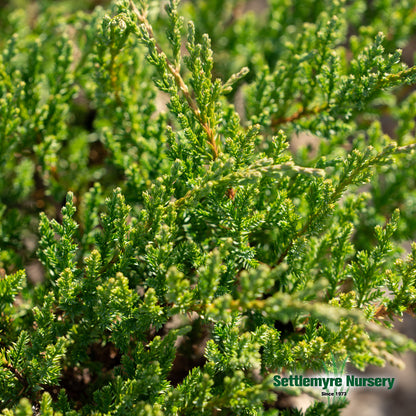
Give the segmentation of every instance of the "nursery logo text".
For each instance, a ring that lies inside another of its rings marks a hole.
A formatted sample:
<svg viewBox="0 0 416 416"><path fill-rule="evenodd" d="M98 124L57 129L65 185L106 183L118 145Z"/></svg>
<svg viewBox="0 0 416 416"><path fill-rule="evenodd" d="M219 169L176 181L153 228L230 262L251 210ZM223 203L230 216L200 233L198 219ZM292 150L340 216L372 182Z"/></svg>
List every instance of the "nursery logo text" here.
<svg viewBox="0 0 416 416"><path fill-rule="evenodd" d="M340 377L329 376L309 377L298 375L291 375L287 377L283 377L279 375L275 375L273 378L273 385L276 387L320 387L325 390L331 387L383 387L390 390L394 387L395 378L389 377L358 377L354 375L347 375Z"/></svg>

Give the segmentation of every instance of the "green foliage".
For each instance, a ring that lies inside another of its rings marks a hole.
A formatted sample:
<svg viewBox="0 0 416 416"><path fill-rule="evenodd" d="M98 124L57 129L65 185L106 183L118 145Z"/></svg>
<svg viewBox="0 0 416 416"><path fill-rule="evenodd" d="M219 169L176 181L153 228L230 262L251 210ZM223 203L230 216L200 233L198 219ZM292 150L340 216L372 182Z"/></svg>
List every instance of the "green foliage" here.
<svg viewBox="0 0 416 416"><path fill-rule="evenodd" d="M415 99L416 67L398 48L409 47L416 28L416 10L410 1L272 0L256 11L248 0L168 2L164 9L154 1L85 2L81 11L75 1L26 1L10 1L0 8L0 384L1 415L269 415L338 415L347 402L315 403L304 412L294 409L278 410L280 392L273 387L272 375L283 372L322 371L334 362L348 362L362 371L369 365L401 364L398 353L416 349L416 344L394 330L394 321L416 309L416 244L405 254L406 243L416 238ZM305 134L311 144L300 143ZM34 267L42 277L35 281Z"/></svg>

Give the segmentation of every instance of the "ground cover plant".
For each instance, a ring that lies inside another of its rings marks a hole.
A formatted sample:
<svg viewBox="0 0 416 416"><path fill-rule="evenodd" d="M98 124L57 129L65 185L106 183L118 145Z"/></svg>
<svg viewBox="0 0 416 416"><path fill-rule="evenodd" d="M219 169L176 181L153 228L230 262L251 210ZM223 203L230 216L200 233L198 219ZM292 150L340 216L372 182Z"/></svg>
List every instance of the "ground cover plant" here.
<svg viewBox="0 0 416 416"><path fill-rule="evenodd" d="M273 375L322 372L335 362L347 363L362 371L369 365L402 364L400 354L416 348L416 343L394 330L395 323L407 313L413 314L416 304L416 232L415 95L416 69L413 65L412 37L416 34L416 4L412 1L272 0L268 2L228 1L146 1L86 2L64 1L9 1L0 5L0 408L3 415L59 414L148 415L301 415L301 411L281 408L281 392L273 384ZM347 401L317 402L306 411L306 415L339 415Z"/></svg>

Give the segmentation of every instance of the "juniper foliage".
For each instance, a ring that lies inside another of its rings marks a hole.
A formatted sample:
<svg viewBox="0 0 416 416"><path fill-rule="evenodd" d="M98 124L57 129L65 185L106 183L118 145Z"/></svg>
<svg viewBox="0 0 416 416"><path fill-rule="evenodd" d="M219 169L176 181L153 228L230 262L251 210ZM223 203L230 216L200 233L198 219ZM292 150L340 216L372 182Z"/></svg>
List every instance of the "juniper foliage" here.
<svg viewBox="0 0 416 416"><path fill-rule="evenodd" d="M133 414L138 415L269 415L303 414L299 411L278 410L278 393L271 384L275 373L321 371L338 358L362 370L368 365L401 364L400 353L416 349L416 344L394 330L394 322L416 309L416 243L406 255L402 243L416 238L415 96L416 68L409 54L409 42L416 29L416 9L412 1L270 0L261 11L252 10L247 1L168 2L163 10L158 2L120 0L105 8L86 1L83 12L71 1L54 2L45 0L18 9L12 0L0 8L0 217L0 406L3 415ZM346 402L327 404L317 401L304 415L338 415ZM35 284L31 274L40 260L43 280ZM298 136L308 132L312 146L296 145Z"/></svg>

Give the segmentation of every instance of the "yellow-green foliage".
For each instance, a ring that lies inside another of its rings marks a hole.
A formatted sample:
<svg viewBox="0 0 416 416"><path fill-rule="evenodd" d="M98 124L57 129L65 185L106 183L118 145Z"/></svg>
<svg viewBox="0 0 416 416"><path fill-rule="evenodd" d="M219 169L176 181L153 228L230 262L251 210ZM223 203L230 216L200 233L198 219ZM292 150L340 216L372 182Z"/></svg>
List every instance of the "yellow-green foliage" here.
<svg viewBox="0 0 416 416"><path fill-rule="evenodd" d="M283 415L289 412L277 410L278 394L271 381L274 373L322 371L337 360L363 369L369 364L400 363L398 354L416 345L393 329L393 321L416 308L416 244L405 254L402 242L416 238L416 167L415 161L416 69L409 54L403 57L400 48L407 47L416 28L416 9L413 1L377 0L272 0L268 2L230 1L117 1L113 3L93 1L9 0L0 5L0 410L5 415L217 415ZM306 415L338 415L345 401L313 404ZM34 283L33 269L43 278Z"/></svg>

